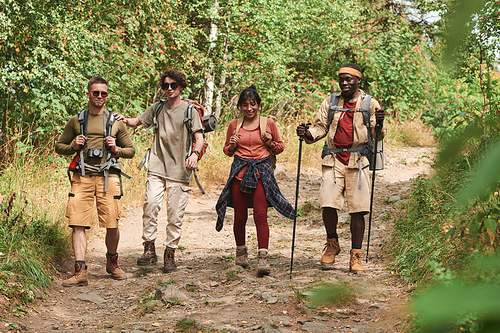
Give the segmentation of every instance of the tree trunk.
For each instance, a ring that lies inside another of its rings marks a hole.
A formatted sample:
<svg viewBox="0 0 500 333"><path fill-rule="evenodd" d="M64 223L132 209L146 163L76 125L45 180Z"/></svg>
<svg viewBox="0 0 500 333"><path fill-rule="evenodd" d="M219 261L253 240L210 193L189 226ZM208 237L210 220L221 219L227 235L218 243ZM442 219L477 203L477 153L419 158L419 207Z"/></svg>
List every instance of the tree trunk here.
<svg viewBox="0 0 500 333"><path fill-rule="evenodd" d="M211 59L208 67L208 71L205 85L206 85L205 101L204 105L206 114L209 115L212 113L212 109L214 88L215 75L214 70L215 66L214 61L214 55L213 55L216 45L217 36L218 32L218 28L215 22L215 17L217 17L219 13L219 5L217 0L216 0L211 10L212 12L212 17L209 38L210 45L209 46L208 55Z"/></svg>
<svg viewBox="0 0 500 333"><path fill-rule="evenodd" d="M222 94L224 91L226 82L227 72L228 53L229 33L230 32L229 23L229 18L226 23L226 33L224 41L224 45L223 58L222 57L224 67L221 74L220 83L217 91L217 95L215 105L215 116L218 120L221 115Z"/></svg>

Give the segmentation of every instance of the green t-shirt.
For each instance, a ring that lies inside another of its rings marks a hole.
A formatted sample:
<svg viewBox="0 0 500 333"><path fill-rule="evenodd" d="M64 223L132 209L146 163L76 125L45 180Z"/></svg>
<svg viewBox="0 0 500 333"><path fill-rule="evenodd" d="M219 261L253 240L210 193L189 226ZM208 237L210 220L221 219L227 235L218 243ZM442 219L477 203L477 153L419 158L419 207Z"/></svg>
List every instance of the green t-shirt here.
<svg viewBox="0 0 500 333"><path fill-rule="evenodd" d="M106 161L107 155L107 149L104 150L102 158L88 158L87 154L88 148L96 148L103 149L104 145L104 133L103 114L94 114L90 113L88 118L87 133L87 142L83 149L85 163L92 166L100 167ZM78 120L78 115L74 115L67 123L55 146L55 150L58 154L65 155L72 155L76 153L71 147L73 141L80 133L80 124ZM134 158L135 151L124 123L120 121L116 121L112 126L111 135L116 140L116 144L119 152L115 155L120 158ZM86 171L89 175L102 174L90 170ZM106 122L110 113L106 111Z"/></svg>
<svg viewBox="0 0 500 333"><path fill-rule="evenodd" d="M149 164L149 173L169 180L187 183L191 182L192 171L187 170L185 166L185 161L190 148L186 145L191 141L188 130L184 123L185 113L188 106L183 100L181 104L175 107L170 107L166 101L157 117L158 129L153 129L155 133L151 150L151 154ZM155 103L142 114L138 118L146 129L153 126L153 117L158 107L159 103ZM191 130L194 133L202 129L202 122L197 112L193 107Z"/></svg>

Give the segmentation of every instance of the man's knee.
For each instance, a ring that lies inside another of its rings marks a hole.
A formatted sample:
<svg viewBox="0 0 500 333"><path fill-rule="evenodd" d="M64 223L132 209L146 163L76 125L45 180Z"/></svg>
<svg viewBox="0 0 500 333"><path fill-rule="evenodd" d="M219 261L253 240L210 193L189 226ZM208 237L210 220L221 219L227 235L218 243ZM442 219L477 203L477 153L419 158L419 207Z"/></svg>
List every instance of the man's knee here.
<svg viewBox="0 0 500 333"><path fill-rule="evenodd" d="M78 234L85 233L87 228L83 226L70 226L72 229L72 233L74 234Z"/></svg>
<svg viewBox="0 0 500 333"><path fill-rule="evenodd" d="M359 212L357 213L352 213L350 214L351 218L351 223L364 223L364 217L365 213L363 212Z"/></svg>
<svg viewBox="0 0 500 333"><path fill-rule="evenodd" d="M330 207L323 207L322 215L324 223L325 222L334 222L338 220L338 218L337 209Z"/></svg>

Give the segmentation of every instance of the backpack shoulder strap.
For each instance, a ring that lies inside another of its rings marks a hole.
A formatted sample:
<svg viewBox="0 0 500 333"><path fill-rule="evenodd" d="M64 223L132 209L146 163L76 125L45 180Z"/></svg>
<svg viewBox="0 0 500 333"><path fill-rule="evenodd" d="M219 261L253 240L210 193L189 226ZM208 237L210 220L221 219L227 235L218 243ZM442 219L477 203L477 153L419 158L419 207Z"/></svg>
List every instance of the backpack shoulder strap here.
<svg viewBox="0 0 500 333"><path fill-rule="evenodd" d="M106 136L111 136L112 132L112 128L114 124L116 119L115 118L113 112L109 111L108 120L106 124L105 135Z"/></svg>
<svg viewBox="0 0 500 333"><path fill-rule="evenodd" d="M334 93L331 95L330 102L330 103L328 115L328 127L332 123L334 114L339 102L340 98L340 93Z"/></svg>
<svg viewBox="0 0 500 333"><path fill-rule="evenodd" d="M366 127L370 128L370 104L372 97L371 95L365 95L365 96L362 103L361 111L363 114L363 121Z"/></svg>
<svg viewBox="0 0 500 333"><path fill-rule="evenodd" d="M159 100L157 108L153 116L153 127L154 125L155 129L158 129L158 123L157 119L159 114L162 109L164 104L167 101L165 100Z"/></svg>
<svg viewBox="0 0 500 333"><path fill-rule="evenodd" d="M88 117L88 113L90 113L86 110L83 110L79 112L78 116L78 120L80 124L80 134L86 136L87 132Z"/></svg>
<svg viewBox="0 0 500 333"><path fill-rule="evenodd" d="M186 126L189 133L191 133L192 125L192 111L195 105L188 103L188 105L185 111L185 114L184 123Z"/></svg>
<svg viewBox="0 0 500 333"><path fill-rule="evenodd" d="M235 135L238 135L239 131L243 124L244 117L241 117L237 119L237 123Z"/></svg>
<svg viewBox="0 0 500 333"><path fill-rule="evenodd" d="M266 133L267 125L267 117L260 116L259 120L259 124L261 137Z"/></svg>

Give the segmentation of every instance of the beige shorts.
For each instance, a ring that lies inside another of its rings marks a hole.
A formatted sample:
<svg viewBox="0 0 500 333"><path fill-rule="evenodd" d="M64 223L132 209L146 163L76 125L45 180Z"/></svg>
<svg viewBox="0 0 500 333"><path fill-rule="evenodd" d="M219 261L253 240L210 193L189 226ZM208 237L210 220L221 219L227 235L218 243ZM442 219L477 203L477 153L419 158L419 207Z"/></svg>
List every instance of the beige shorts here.
<svg viewBox="0 0 500 333"><path fill-rule="evenodd" d="M108 181L108 191L104 192L105 186L105 177L99 176L84 176L74 171L71 181L71 190L68 201L66 215L69 219L68 227L81 226L90 229L94 207L94 201L96 204L99 223L99 227L110 228L117 228L121 212L119 179L114 176L109 176Z"/></svg>
<svg viewBox="0 0 500 333"><path fill-rule="evenodd" d="M361 181L361 189L358 188L359 184L359 168L351 169L338 161L334 161L336 162L334 167L322 166L322 184L320 188L320 204L322 208L327 207L334 208L338 210L342 209L344 204L344 197L346 197L349 214L363 212L368 214L370 207L370 201L371 181L369 175L369 167L362 168Z"/></svg>

